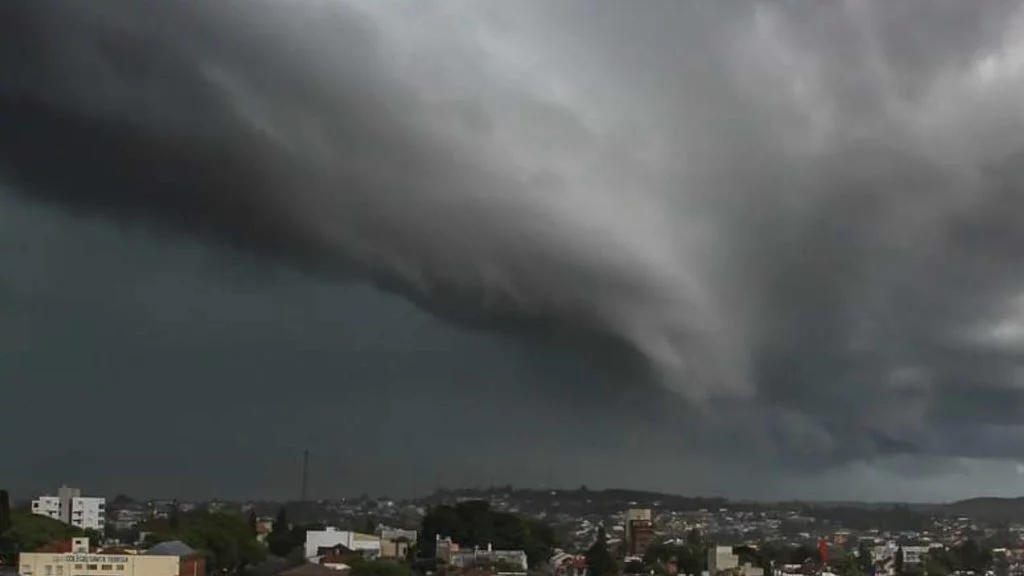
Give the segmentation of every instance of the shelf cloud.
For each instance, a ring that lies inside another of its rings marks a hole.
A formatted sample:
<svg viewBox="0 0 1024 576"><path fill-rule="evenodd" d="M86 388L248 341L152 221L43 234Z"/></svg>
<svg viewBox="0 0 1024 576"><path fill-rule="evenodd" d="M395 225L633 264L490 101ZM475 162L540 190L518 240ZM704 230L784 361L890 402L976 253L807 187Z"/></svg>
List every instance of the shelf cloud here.
<svg viewBox="0 0 1024 576"><path fill-rule="evenodd" d="M373 2L369 0L75 3L16 0L0 6L0 178L12 192L10 201L154 230L165 243L198 243L254 256L254 266L289 266L338 286L367 280L462 329L500 335L550 386L610 403L625 390L676 406L687 422L655 430L687 437L687 454L749 451L787 469L817 473L893 458L983 458L1015 462L1024 456L1024 230L1024 10L1009 0L835 1L809 7L784 1L646 2L642 9L612 0ZM588 363L600 384L582 376L576 365Z"/></svg>

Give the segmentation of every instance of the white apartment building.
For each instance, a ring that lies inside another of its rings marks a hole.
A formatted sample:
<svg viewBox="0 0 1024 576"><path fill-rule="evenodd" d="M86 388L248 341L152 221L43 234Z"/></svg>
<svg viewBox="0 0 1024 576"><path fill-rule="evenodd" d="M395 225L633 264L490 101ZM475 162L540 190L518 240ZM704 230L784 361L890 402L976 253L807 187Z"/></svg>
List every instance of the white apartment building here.
<svg viewBox="0 0 1024 576"><path fill-rule="evenodd" d="M42 496L37 499L33 500L31 504L32 512L37 515L45 516L59 521L63 521L61 514L61 506L60 499L55 496Z"/></svg>
<svg viewBox="0 0 1024 576"><path fill-rule="evenodd" d="M707 554L708 572L709 576L713 576L717 574L721 571L733 569L739 567L739 557L735 554L732 546L719 546L709 547Z"/></svg>
<svg viewBox="0 0 1024 576"><path fill-rule="evenodd" d="M78 497L71 500L71 519L70 524L83 529L103 530L105 526L105 498L99 497Z"/></svg>
<svg viewBox="0 0 1024 576"><path fill-rule="evenodd" d="M63 486L58 491L58 496L41 496L31 502L31 509L34 514L49 517L82 529L103 530L105 526L105 498L99 497L82 497L80 489Z"/></svg>
<svg viewBox="0 0 1024 576"><path fill-rule="evenodd" d="M741 576L765 576L764 569L750 564L740 564L740 559L731 546L713 546L708 549L707 559L708 563L708 575L713 576L724 571L737 573Z"/></svg>

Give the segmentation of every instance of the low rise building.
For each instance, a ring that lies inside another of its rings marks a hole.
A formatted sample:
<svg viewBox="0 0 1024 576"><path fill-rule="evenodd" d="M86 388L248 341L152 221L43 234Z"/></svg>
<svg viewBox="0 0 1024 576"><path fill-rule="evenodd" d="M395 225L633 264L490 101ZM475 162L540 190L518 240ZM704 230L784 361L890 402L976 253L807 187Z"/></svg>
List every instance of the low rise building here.
<svg viewBox="0 0 1024 576"><path fill-rule="evenodd" d="M381 556L381 538L377 536L338 529L330 526L322 530L310 530L306 532L306 538L304 546L304 555L307 560L319 559L319 549L335 547L339 545L368 557L375 558Z"/></svg>
<svg viewBox="0 0 1024 576"><path fill-rule="evenodd" d="M733 546L713 546L708 549L707 563L709 576L713 576L717 574L721 571L733 569L739 567L739 557L734 552Z"/></svg>
<svg viewBox="0 0 1024 576"><path fill-rule="evenodd" d="M70 541L59 542L44 547L37 552L21 553L18 562L18 576L205 576L206 569L204 557L181 542L164 542L142 553L131 553L122 549L99 549L92 546L88 538L76 538Z"/></svg>
<svg viewBox="0 0 1024 576"><path fill-rule="evenodd" d="M380 535L381 556L385 558L405 558L411 545L417 541L417 531L413 530L391 529L382 529Z"/></svg>
<svg viewBox="0 0 1024 576"><path fill-rule="evenodd" d="M494 565L501 564L525 572L528 568L528 559L524 550L503 550L495 549L489 544L484 548L477 547L463 548L449 538L442 538L438 535L436 543L436 555L438 560L451 567L464 568L481 565Z"/></svg>
<svg viewBox="0 0 1024 576"><path fill-rule="evenodd" d="M919 565L923 564L931 548L930 546L910 545L901 547L904 565Z"/></svg>
<svg viewBox="0 0 1024 576"><path fill-rule="evenodd" d="M740 576L764 576L764 572L763 568L747 564L741 564L739 556L735 552L733 547L729 546L713 546L708 549L707 563L708 561L708 576L714 576L724 573Z"/></svg>

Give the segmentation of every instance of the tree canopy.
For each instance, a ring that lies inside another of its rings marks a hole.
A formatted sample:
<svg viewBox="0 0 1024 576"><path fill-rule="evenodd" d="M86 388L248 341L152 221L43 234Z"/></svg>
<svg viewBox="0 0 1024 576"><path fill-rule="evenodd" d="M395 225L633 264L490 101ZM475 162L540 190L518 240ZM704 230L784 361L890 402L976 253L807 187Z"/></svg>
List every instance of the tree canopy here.
<svg viewBox="0 0 1024 576"><path fill-rule="evenodd" d="M245 517L239 515L224 513L195 512L187 515L179 514L179 525L178 538L191 546L208 554L208 569L235 571L260 562L266 557L266 550L252 535Z"/></svg>
<svg viewBox="0 0 1024 576"><path fill-rule="evenodd" d="M285 508L281 507L278 512L272 525L272 531L267 537L267 545L271 554L281 557L287 557L291 553L295 546L295 536L290 525Z"/></svg>
<svg viewBox="0 0 1024 576"><path fill-rule="evenodd" d="M8 530L11 526L11 520L10 497L7 490L0 490L0 534L2 534Z"/></svg>
<svg viewBox="0 0 1024 576"><path fill-rule="evenodd" d="M51 542L70 539L85 534L81 530L50 518L21 511L14 511L9 513L8 528L0 534L0 557L7 563L14 563L18 553L33 551Z"/></svg>
<svg viewBox="0 0 1024 576"><path fill-rule="evenodd" d="M436 536L449 537L460 545L485 547L490 544L497 549L516 549L525 551L530 566L535 566L549 560L556 543L554 532L549 525L537 519L493 510L486 501L470 501L451 506L443 505L432 508L423 519L418 538L418 549L428 556L435 556Z"/></svg>
<svg viewBox="0 0 1024 576"><path fill-rule="evenodd" d="M252 534L247 517L243 515L221 512L214 513L203 511L184 512L178 511L175 522L156 523L146 527L154 531L146 539L146 545L151 546L157 543L173 540L180 540L206 555L208 568L212 571L239 571L262 561L266 556L266 549Z"/></svg>
<svg viewBox="0 0 1024 576"><path fill-rule="evenodd" d="M977 573L984 573L993 565L993 554L991 550L982 546L978 541L969 539L959 545L944 549L937 548L930 551L924 561L927 573L942 576L959 571L973 571Z"/></svg>
<svg viewBox="0 0 1024 576"><path fill-rule="evenodd" d="M598 530L595 541L587 551L585 555L588 568L588 576L610 576L618 573L618 565L608 549L607 534L602 526Z"/></svg>

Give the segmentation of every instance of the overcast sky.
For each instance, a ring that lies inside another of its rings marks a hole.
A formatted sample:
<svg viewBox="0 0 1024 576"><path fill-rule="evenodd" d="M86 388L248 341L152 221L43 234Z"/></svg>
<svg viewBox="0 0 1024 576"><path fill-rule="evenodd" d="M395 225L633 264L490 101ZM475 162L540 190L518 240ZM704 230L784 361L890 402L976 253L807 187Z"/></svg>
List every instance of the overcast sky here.
<svg viewBox="0 0 1024 576"><path fill-rule="evenodd" d="M312 451L312 496L421 494L440 486L486 485L628 487L752 498L947 500L983 494L1020 495L1024 454L1024 148L1024 10L1011 0L849 0L808 4L782 1L456 0L228 0L212 3L16 0L1 6L0 67L0 382L4 382L5 483L21 498L68 482L95 494L233 498L298 496L301 450Z"/></svg>

